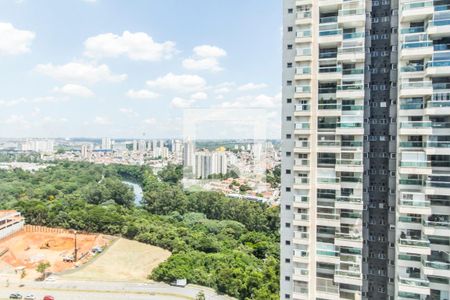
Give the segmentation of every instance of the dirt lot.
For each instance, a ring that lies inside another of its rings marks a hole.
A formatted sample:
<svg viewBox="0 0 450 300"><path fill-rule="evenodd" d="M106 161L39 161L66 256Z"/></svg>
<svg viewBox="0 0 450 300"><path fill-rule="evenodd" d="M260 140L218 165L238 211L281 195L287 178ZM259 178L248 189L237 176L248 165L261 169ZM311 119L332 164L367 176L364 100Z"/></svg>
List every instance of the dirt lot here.
<svg viewBox="0 0 450 300"><path fill-rule="evenodd" d="M144 281L154 268L167 259L171 254L169 251L149 245L121 238L117 240L103 253L84 266L77 270L69 274L63 275L63 278L70 279L92 280L119 281L135 282Z"/></svg>
<svg viewBox="0 0 450 300"><path fill-rule="evenodd" d="M0 241L0 253L6 251L1 257L0 272L7 271L21 267L25 267L26 278L37 278L40 274L35 270L40 261L47 261L52 265L47 271L54 272L60 272L65 270L74 268L74 263L68 262L63 262L63 258L73 255L74 249L74 234L66 232L38 232L22 231L4 240ZM102 235L93 235L77 234L77 246L79 258L88 253L85 257L78 262L78 264L83 264L91 257L90 250L94 247L100 246L101 247L106 246L110 241Z"/></svg>

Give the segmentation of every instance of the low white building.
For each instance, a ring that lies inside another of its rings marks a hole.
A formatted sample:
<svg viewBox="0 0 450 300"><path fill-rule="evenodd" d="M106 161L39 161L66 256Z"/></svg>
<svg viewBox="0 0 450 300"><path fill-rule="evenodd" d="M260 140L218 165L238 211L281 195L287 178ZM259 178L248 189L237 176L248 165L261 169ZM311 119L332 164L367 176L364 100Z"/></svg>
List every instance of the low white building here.
<svg viewBox="0 0 450 300"><path fill-rule="evenodd" d="M6 238L7 237L19 231L23 228L25 224L25 220L21 215L21 213L14 210L1 210L0 213L0 239Z"/></svg>

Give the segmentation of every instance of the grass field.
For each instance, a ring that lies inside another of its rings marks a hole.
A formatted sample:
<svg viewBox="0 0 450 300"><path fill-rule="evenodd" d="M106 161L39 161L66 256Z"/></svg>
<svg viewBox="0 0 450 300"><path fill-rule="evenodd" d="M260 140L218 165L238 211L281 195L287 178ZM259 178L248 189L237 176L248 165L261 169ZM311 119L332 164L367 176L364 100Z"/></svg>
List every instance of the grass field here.
<svg viewBox="0 0 450 300"><path fill-rule="evenodd" d="M103 253L88 264L73 272L64 275L61 277L68 279L94 280L117 281L144 281L154 268L167 259L171 254L170 252L161 248L121 238L116 241Z"/></svg>

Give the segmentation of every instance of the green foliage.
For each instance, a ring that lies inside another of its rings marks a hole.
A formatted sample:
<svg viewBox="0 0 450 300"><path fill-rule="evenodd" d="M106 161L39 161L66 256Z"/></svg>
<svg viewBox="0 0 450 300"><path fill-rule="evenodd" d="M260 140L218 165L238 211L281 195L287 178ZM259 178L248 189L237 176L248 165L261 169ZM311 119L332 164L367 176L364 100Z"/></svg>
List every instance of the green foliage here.
<svg viewBox="0 0 450 300"><path fill-rule="evenodd" d="M173 254L170 259L160 265L151 275L153 279L171 282L175 279L187 278L189 282L207 286L240 299L278 299L278 262L279 258L278 243L278 210L259 203L228 198L219 193L207 192L199 192L187 193L173 180L172 171L160 173L161 180L154 175L149 167L112 165L107 166L84 163L58 162L52 166L32 173L19 170L0 172L0 207L20 210L29 224L33 224L109 234L122 236L170 250ZM120 181L125 179L139 183L144 189L143 207L134 207L132 190ZM49 267L40 266L44 272Z"/></svg>
<svg viewBox="0 0 450 300"><path fill-rule="evenodd" d="M162 181L173 184L176 184L180 182L183 177L183 167L184 166L180 165L169 164L169 165L162 169L158 174Z"/></svg>
<svg viewBox="0 0 450 300"><path fill-rule="evenodd" d="M272 188L276 188L280 186L281 182L281 167L282 166L278 165L272 171L266 170L266 181L270 184Z"/></svg>
<svg viewBox="0 0 450 300"><path fill-rule="evenodd" d="M41 262L37 265L36 270L36 271L42 274L43 275L45 275L46 270L51 266L49 262Z"/></svg>

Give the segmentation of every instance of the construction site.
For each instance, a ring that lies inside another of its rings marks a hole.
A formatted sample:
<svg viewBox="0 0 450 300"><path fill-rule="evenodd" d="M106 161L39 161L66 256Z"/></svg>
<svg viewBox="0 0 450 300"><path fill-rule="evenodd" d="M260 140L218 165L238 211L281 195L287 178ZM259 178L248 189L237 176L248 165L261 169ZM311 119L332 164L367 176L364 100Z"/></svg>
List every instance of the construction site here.
<svg viewBox="0 0 450 300"><path fill-rule="evenodd" d="M16 274L22 278L36 279L43 275L35 270L40 262L48 262L50 266L47 268L46 272L51 273L59 273L76 268L86 263L94 256L102 252L112 241L113 237L96 234L83 233L62 229L28 225L24 225L21 229L0 240L0 273L5 274Z"/></svg>

